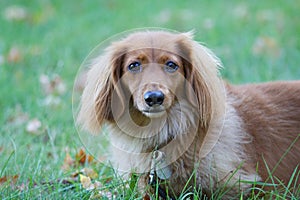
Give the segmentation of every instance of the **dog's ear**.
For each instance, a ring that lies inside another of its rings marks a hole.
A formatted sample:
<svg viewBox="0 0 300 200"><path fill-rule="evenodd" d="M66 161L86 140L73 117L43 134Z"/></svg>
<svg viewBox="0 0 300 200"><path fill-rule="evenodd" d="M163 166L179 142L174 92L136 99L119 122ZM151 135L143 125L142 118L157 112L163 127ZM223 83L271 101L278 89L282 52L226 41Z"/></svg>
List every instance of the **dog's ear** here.
<svg viewBox="0 0 300 200"><path fill-rule="evenodd" d="M208 127L212 118L222 113L223 113L224 100L223 85L219 77L218 69L221 65L218 58L209 50L203 46L193 40L191 34L183 34L179 42L178 42L181 54L183 60L184 70L186 82L186 96L188 100L191 104L197 111L199 115L201 127L206 131Z"/></svg>
<svg viewBox="0 0 300 200"><path fill-rule="evenodd" d="M125 105L124 101L124 97L121 86L119 80L122 75L122 66L125 55L126 49L119 44L114 44L106 49L105 53L99 57L95 59L88 73L86 85L81 98L81 103L79 112L77 120L84 130L85 129L93 133L97 133L100 131L101 127L105 121L115 121L114 117L119 117L124 111ZM112 107L115 106L113 114Z"/></svg>
<svg viewBox="0 0 300 200"><path fill-rule="evenodd" d="M186 88L186 97L193 107L193 108L197 110L199 118L200 118L200 123L201 127L206 128L208 127L211 117L212 109L211 94L208 88L206 83L200 80L203 80L201 74L196 71L191 63L186 62L185 65L185 75L186 81L187 81L185 86Z"/></svg>

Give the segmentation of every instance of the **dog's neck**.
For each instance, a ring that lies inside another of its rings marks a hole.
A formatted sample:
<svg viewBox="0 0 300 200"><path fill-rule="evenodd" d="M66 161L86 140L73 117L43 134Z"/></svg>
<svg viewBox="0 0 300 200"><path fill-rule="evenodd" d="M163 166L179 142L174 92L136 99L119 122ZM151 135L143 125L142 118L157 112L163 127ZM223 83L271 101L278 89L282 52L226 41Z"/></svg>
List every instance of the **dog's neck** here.
<svg viewBox="0 0 300 200"><path fill-rule="evenodd" d="M195 118L195 113L187 109L189 106L184 104L180 105L175 103L165 117L151 119L147 117L135 108L131 108L129 112L120 118L118 122L110 124L110 140L112 143L111 150L114 155L113 158L119 158L113 161L117 166L122 166L121 171L126 171L132 169L137 169L136 172L146 172L150 170L150 164L152 152L155 150L159 150L165 153L167 158L170 160L169 164L176 159L176 157L181 156L189 142L193 140L197 130L194 126L198 123Z"/></svg>

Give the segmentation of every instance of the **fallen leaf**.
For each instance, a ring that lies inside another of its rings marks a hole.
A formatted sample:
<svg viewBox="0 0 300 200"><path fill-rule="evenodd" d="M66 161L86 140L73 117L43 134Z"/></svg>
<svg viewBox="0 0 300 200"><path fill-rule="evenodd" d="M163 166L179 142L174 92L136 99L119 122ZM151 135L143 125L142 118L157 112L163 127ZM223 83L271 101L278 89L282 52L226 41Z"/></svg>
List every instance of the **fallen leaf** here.
<svg viewBox="0 0 300 200"><path fill-rule="evenodd" d="M19 177L19 175L14 175L12 176L6 176L0 177L0 185L2 185L6 183L11 184L9 185L13 188L15 188L15 185Z"/></svg>
<svg viewBox="0 0 300 200"><path fill-rule="evenodd" d="M54 87L56 91L60 94L61 94L65 93L66 89L66 85L65 84L62 80L60 76L56 75L53 80Z"/></svg>
<svg viewBox="0 0 300 200"><path fill-rule="evenodd" d="M20 21L24 20L28 17L28 13L25 7L24 7L17 5L13 5L11 6L10 6L5 9L3 14L5 19L8 21Z"/></svg>
<svg viewBox="0 0 300 200"><path fill-rule="evenodd" d="M54 157L52 152L48 152L47 155L48 160L49 159L53 159L53 157Z"/></svg>
<svg viewBox="0 0 300 200"><path fill-rule="evenodd" d="M116 199L116 195L112 195L114 194L110 191L109 191L103 190L105 191L99 191L99 196L98 197L102 198L106 198L110 200L115 199ZM95 196L94 198L96 198Z"/></svg>
<svg viewBox="0 0 300 200"><path fill-rule="evenodd" d="M7 61L11 63L17 63L21 61L23 56L22 57L22 53L19 47L15 46L13 46L9 51L7 57Z"/></svg>
<svg viewBox="0 0 300 200"><path fill-rule="evenodd" d="M143 200L151 200L150 196L147 194L145 194L143 198Z"/></svg>
<svg viewBox="0 0 300 200"><path fill-rule="evenodd" d="M81 174L79 174L80 179L80 183L81 183L83 188L89 190L91 190L95 188L93 183L91 182L91 178L83 175Z"/></svg>
<svg viewBox="0 0 300 200"><path fill-rule="evenodd" d="M83 168L81 171L83 174L91 178L91 179L95 179L99 176L98 175L93 169L89 168Z"/></svg>
<svg viewBox="0 0 300 200"><path fill-rule="evenodd" d="M64 93L65 93L66 89L66 85L65 84L62 80L60 76L56 74L52 75L51 79L48 75L42 74L39 79L40 81L41 86L46 95L54 94L58 94L60 95Z"/></svg>
<svg viewBox="0 0 300 200"><path fill-rule="evenodd" d="M49 95L44 99L43 99L41 103L43 104L41 105L48 106L57 106L61 104L61 98L59 97L53 96L55 95Z"/></svg>
<svg viewBox="0 0 300 200"><path fill-rule="evenodd" d="M237 18L244 19L248 17L249 16L249 12L248 7L244 4L240 4L238 5L234 8L233 13Z"/></svg>
<svg viewBox="0 0 300 200"><path fill-rule="evenodd" d="M50 181L33 182L33 186L35 187L39 187L39 189L41 185L44 185L48 187L50 186L55 187L57 187L58 184L63 187L68 187L68 189L73 189L75 187L74 184L74 183L78 183L78 177L75 178L77 179L72 178L68 178L58 179ZM28 188L29 182L26 182L24 186Z"/></svg>
<svg viewBox="0 0 300 200"><path fill-rule="evenodd" d="M77 154L76 155L76 160L81 164L85 164L86 158L86 154L84 150L84 149L81 148Z"/></svg>
<svg viewBox="0 0 300 200"><path fill-rule="evenodd" d="M95 181L94 184L95 188L99 188L103 187L103 184L98 181Z"/></svg>
<svg viewBox="0 0 300 200"><path fill-rule="evenodd" d="M258 37L255 41L252 47L252 51L254 55L268 55L274 57L278 57L280 54L280 48L277 41L273 38L271 37L261 36L263 37Z"/></svg>
<svg viewBox="0 0 300 200"><path fill-rule="evenodd" d="M51 86L50 79L47 75L43 74L41 76L40 74L39 80L42 88L45 93L48 94L52 93L53 88Z"/></svg>
<svg viewBox="0 0 300 200"><path fill-rule="evenodd" d="M29 115L23 111L21 106L20 105L16 105L14 109L14 113L7 119L7 123L11 126L18 126L23 124L27 122L28 122L29 118Z"/></svg>
<svg viewBox="0 0 300 200"><path fill-rule="evenodd" d="M102 187L104 186L100 183L101 182L95 181L94 183L92 182L90 177L85 176L81 174L79 174L79 176L80 182L83 188L89 191L91 190L100 189ZM100 194L100 191L99 192Z"/></svg>
<svg viewBox="0 0 300 200"><path fill-rule="evenodd" d="M16 186L17 190L22 191L28 190L28 183L24 184L26 183L22 183L21 185Z"/></svg>
<svg viewBox="0 0 300 200"><path fill-rule="evenodd" d="M93 161L93 157L91 155L87 155L84 149L82 148L80 148L75 157L77 162L82 165L86 164L87 163L85 162L90 163Z"/></svg>
<svg viewBox="0 0 300 200"><path fill-rule="evenodd" d="M68 149L66 149L66 155L64 161L64 162L61 168L66 171L69 170L74 167L91 163L94 159L91 155L87 155L84 149L82 148L80 148L76 154L74 160L72 157L69 153ZM81 172L77 171L72 174L72 177L76 177L81 173L94 179L94 178L98 177L98 174L92 169L88 168L84 168L80 171Z"/></svg>
<svg viewBox="0 0 300 200"><path fill-rule="evenodd" d="M27 123L26 130L28 132L34 134L39 134L41 131L42 123L36 118L31 120Z"/></svg>
<svg viewBox="0 0 300 200"><path fill-rule="evenodd" d="M16 115L11 117L11 118L8 119L8 123L11 125L17 126L22 124L29 120L29 117L27 113L20 113Z"/></svg>
<svg viewBox="0 0 300 200"><path fill-rule="evenodd" d="M5 175L4 177L0 177L0 185L6 182L7 182L7 177Z"/></svg>
<svg viewBox="0 0 300 200"><path fill-rule="evenodd" d="M62 169L67 171L68 170L72 168L70 167L73 167L75 163L74 159L72 159L72 158L69 153L70 152L67 152L65 157L64 162L62 166Z"/></svg>

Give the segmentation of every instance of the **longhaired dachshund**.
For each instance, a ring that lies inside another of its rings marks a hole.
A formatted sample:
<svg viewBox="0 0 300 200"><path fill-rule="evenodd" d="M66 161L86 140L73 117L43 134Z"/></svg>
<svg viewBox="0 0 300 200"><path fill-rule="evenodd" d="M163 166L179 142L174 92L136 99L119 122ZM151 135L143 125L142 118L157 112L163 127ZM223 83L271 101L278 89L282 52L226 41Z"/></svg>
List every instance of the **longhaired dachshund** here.
<svg viewBox="0 0 300 200"><path fill-rule="evenodd" d="M219 75L220 61L210 50L193 40L192 33L176 33L158 30L132 33L120 40L111 44L102 54L95 58L87 77L87 81L82 95L78 121L82 128L95 134L100 133L105 124L111 143L111 162L120 173L129 174L134 172L142 174L138 182L140 189L147 188L151 185L158 186L160 195L164 198L177 198L185 190L190 191L201 187L203 194L210 196L221 188L226 192L221 199L237 198L241 194L247 196L255 188L264 186L257 183L288 184L293 173L299 173L300 149L300 81L285 81L237 86L231 85L222 80ZM299 184L299 179L294 181Z"/></svg>

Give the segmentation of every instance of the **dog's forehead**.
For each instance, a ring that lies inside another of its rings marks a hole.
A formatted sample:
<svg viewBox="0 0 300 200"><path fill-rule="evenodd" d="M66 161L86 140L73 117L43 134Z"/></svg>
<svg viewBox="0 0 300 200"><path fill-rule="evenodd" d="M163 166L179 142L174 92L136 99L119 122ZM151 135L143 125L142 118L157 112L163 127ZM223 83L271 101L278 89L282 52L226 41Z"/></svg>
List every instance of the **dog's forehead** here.
<svg viewBox="0 0 300 200"><path fill-rule="evenodd" d="M139 33L134 33L128 36L123 42L129 44L127 48L129 50L127 51L132 51L140 49L156 49L166 51L171 51L171 52L176 50L176 46L178 42L178 34L169 33L163 32L137 32Z"/></svg>
<svg viewBox="0 0 300 200"><path fill-rule="evenodd" d="M165 58L176 57L177 55L175 51L170 51L170 48L169 50L158 48L138 48L140 49L129 50L127 51L126 56L128 58L132 58L141 60L148 59L156 59L160 58L161 59Z"/></svg>

